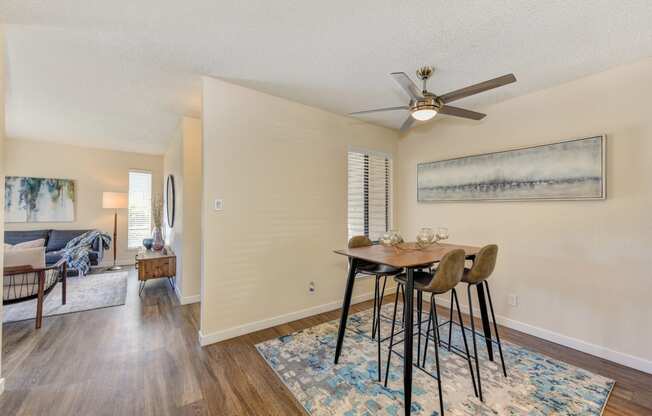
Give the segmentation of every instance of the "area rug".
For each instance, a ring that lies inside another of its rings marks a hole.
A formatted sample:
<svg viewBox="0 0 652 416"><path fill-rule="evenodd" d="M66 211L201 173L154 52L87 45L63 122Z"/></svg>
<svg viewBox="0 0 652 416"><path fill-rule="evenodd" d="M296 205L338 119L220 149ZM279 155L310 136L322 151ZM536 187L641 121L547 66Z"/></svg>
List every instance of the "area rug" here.
<svg viewBox="0 0 652 416"><path fill-rule="evenodd" d="M376 343L370 339L371 310L350 316L339 365L333 363L339 321L333 321L292 334L261 343L255 347L310 415L403 415L403 361L398 355L392 354L388 388L377 382L377 356ZM495 362L489 361L485 348L479 345L480 362L484 403L474 396L467 362L459 356L440 347L440 363L445 411L446 415L601 415L614 384L612 380L507 342L503 342L503 350L509 378L503 376L497 351ZM439 400L437 382L419 369L413 368L412 415L439 415ZM434 373L434 347L431 342L425 368ZM463 349L460 327L453 327L453 344ZM384 318L382 324L382 334L389 334L391 321ZM382 348L383 378L387 357L387 341ZM393 304L383 306L383 313L389 316L393 309ZM441 328L442 339L448 340L447 326Z"/></svg>
<svg viewBox="0 0 652 416"><path fill-rule="evenodd" d="M51 316L102 308L121 305L125 303L127 288L127 280L128 272L124 271L114 273L90 274L84 277L67 277L67 300L66 305L61 305L61 283L57 284L46 298L44 304L44 316ZM36 315L36 298L28 301L12 304L4 305L3 314L3 323L34 319Z"/></svg>

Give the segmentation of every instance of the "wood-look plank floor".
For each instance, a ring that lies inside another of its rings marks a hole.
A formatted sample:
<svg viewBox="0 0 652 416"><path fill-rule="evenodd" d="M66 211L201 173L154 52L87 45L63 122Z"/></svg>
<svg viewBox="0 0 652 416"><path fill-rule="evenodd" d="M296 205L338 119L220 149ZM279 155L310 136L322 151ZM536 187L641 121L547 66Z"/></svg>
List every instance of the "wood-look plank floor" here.
<svg viewBox="0 0 652 416"><path fill-rule="evenodd" d="M304 411L255 350L254 345L259 342L338 318L339 311L329 312L203 348L198 345L199 305L180 306L165 280L150 281L142 299L138 298L136 276L133 269L130 273L127 304L123 306L45 318L42 330L34 330L32 321L3 325L2 371L6 381L6 391L0 398L0 415L304 415ZM515 331L502 328L502 338L614 379L618 381L609 401L605 415L652 415L652 376ZM371 307L371 302L353 306L353 313Z"/></svg>

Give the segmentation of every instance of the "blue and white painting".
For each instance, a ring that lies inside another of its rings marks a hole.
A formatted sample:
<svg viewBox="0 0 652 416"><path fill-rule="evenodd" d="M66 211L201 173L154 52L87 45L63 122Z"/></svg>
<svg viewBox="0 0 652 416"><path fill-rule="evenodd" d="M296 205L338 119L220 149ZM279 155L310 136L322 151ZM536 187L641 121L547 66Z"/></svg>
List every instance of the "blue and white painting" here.
<svg viewBox="0 0 652 416"><path fill-rule="evenodd" d="M66 179L61 179L7 176L5 180L5 222L10 223L39 222L74 222L74 210L75 190L74 181Z"/></svg>
<svg viewBox="0 0 652 416"><path fill-rule="evenodd" d="M545 199L605 199L605 135L520 149L417 164L417 181L418 201L514 200Z"/></svg>

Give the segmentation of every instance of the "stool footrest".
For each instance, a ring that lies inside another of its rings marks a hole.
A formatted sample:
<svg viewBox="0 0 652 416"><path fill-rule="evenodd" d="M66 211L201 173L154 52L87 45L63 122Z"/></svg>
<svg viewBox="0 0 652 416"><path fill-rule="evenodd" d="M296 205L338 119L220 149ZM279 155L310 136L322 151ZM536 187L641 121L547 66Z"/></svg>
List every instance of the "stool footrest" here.
<svg viewBox="0 0 652 416"><path fill-rule="evenodd" d="M465 326L460 325L458 322L454 321L453 320L453 324L462 327L469 332L473 331L469 328ZM475 334L480 337L486 340L487 338L484 334L477 331L475 331ZM443 323L438 325L440 327L447 325L449 325L450 321L451 320L448 320ZM497 345L499 344L497 340L493 339L493 337L489 339L492 343Z"/></svg>
<svg viewBox="0 0 652 416"><path fill-rule="evenodd" d="M438 380L437 376L431 373L424 368L420 366L419 367L418 360L419 362L419 357L417 357L417 361L416 365L413 361L412 365L423 372L427 375L436 380ZM396 351L390 350L390 353L396 354L398 356L402 359L405 360L405 359L404 355Z"/></svg>

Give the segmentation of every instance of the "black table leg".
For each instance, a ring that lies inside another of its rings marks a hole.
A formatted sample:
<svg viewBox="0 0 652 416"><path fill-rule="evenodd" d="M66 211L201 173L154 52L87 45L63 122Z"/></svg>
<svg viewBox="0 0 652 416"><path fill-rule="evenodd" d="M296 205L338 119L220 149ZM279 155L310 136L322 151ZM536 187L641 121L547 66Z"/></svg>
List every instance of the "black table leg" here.
<svg viewBox="0 0 652 416"><path fill-rule="evenodd" d="M349 268L345 292L343 301L340 321L337 340L334 363L337 364L340 356L342 346L345 333L348 316L355 279L355 272L357 265L357 261L355 258L351 258L349 262Z"/></svg>
<svg viewBox="0 0 652 416"><path fill-rule="evenodd" d="M476 285L478 294L478 299L481 316L482 324L486 342L487 350L490 361L494 360L492 340L492 336L490 324L485 296L484 288L481 283Z"/></svg>
<svg viewBox="0 0 652 416"><path fill-rule="evenodd" d="M405 317L404 349L404 413L406 416L411 414L412 366L413 358L413 297L414 290L413 269L409 268L408 267L405 291L406 304L404 306L406 312Z"/></svg>

